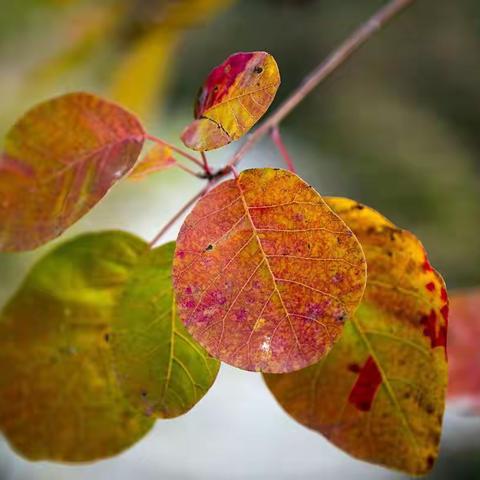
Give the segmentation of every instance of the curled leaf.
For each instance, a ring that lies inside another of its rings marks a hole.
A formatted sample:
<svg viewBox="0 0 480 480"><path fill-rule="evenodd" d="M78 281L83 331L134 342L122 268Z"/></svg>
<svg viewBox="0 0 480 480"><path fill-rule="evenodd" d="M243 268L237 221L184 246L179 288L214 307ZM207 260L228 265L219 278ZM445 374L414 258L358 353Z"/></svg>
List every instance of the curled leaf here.
<svg viewBox="0 0 480 480"><path fill-rule="evenodd" d="M144 141L144 130L136 117L114 104L88 93L73 93L58 97L40 104L29 111L17 122L7 134L4 150L0 157L0 251L18 251L32 249L56 237L85 214L107 193L110 188L134 166Z"/></svg>
<svg viewBox="0 0 480 480"><path fill-rule="evenodd" d="M142 180L151 174L167 169L175 165L176 161L170 148L164 145L156 144L148 150L146 154L130 173L128 177L132 180Z"/></svg>
<svg viewBox="0 0 480 480"><path fill-rule="evenodd" d="M478 342L480 334L480 289L455 292L450 298L450 324L448 340L449 368L448 399L470 413L480 414L480 377L479 373L480 361Z"/></svg>
<svg viewBox="0 0 480 480"><path fill-rule="evenodd" d="M364 249L368 267L367 287L361 305L345 327L343 335L325 359L305 369L284 375L264 375L266 383L283 408L300 423L321 433L346 452L358 458L414 474L423 474L431 470L438 453L447 378L446 343L448 301L444 283L439 274L431 267L421 244L411 232L399 229L374 210L347 199L327 198L327 203L352 229Z"/></svg>
<svg viewBox="0 0 480 480"><path fill-rule="evenodd" d="M18 291L1 313L0 322L0 428L5 437L19 453L31 460L49 460L69 462L85 462L114 455L135 443L152 427L153 420L141 414L127 402L116 380L111 364L111 355L108 338L112 317L112 309L132 269L148 248L143 241L133 236L119 232L82 235L58 247L35 265Z"/></svg>
<svg viewBox="0 0 480 480"><path fill-rule="evenodd" d="M212 70L200 90L195 107L194 115L195 119L184 131L181 136L182 140L187 147L200 151L205 151L221 147L240 138L250 130L264 114L272 102L280 83L280 76L278 67L273 56L265 52L241 52L232 55L223 63Z"/></svg>
<svg viewBox="0 0 480 480"><path fill-rule="evenodd" d="M210 357L205 350L192 339L177 315L172 286L171 269L175 243L171 242L149 252L136 267L125 287L124 292L116 308L113 322L111 341L117 375L126 395L130 402L146 414L164 418L171 418L183 414L195 405L213 384L221 362Z"/></svg>
<svg viewBox="0 0 480 480"><path fill-rule="evenodd" d="M185 220L178 237L173 269L173 277L180 317L192 335L215 357L240 368L270 372L287 372L310 365L324 356L340 335L345 321L352 315L361 300L366 280L365 261L362 249L349 228L325 203L317 192L297 176L287 171L270 169L253 169L242 172L237 179L224 182L204 196Z"/></svg>

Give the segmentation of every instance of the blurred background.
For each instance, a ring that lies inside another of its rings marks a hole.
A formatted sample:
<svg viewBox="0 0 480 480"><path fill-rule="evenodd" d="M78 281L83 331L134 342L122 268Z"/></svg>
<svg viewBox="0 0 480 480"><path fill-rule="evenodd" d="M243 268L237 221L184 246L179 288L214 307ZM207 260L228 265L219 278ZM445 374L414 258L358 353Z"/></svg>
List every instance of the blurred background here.
<svg viewBox="0 0 480 480"><path fill-rule="evenodd" d="M398 225L413 231L425 244L433 264L444 276L450 289L480 285L480 54L480 2L476 0L421 0L379 34L294 111L282 125L282 135L301 175L322 194L352 197L381 211ZM0 0L0 132L2 136L23 110L48 97L75 90L88 90L118 101L139 114L150 132L177 145L179 132L191 120L194 97L207 72L233 52L244 50L268 50L278 60L283 82L275 103L279 103L345 36L384 2L375 0ZM223 365L213 390L189 414L175 420L159 421L149 435L124 454L86 467L24 462L0 439L0 480L49 479L250 479L399 479L403 476L351 459L314 432L305 429L286 416L263 385L261 377ZM124 181L103 202L64 235L63 239L82 231L121 228L150 239L175 212L183 198L200 188L200 182L174 168L139 183ZM480 479L480 419L447 412L440 459L428 479ZM33 261L52 245L25 254L0 254L0 307L16 289ZM274 147L266 138L240 166L283 166ZM215 152L208 157L218 166L226 160L238 144ZM173 239L178 231L174 228L166 239Z"/></svg>

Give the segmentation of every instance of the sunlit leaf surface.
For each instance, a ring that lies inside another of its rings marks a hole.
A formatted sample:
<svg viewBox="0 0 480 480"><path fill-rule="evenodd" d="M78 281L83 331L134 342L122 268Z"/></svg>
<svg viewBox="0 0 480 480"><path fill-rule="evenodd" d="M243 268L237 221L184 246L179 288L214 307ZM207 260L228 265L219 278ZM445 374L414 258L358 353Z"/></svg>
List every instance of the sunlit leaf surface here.
<svg viewBox="0 0 480 480"><path fill-rule="evenodd" d="M353 318L346 324L342 337L324 360L308 368L285 375L264 375L268 386L284 409L301 423L323 434L339 447L356 457L413 474L423 474L430 470L438 454L447 378L446 344L448 301L444 283L439 274L431 267L421 243L409 232L398 228L372 209L347 199L327 198L327 203L350 226L362 245L367 259L368 279L364 298Z"/></svg>
<svg viewBox="0 0 480 480"><path fill-rule="evenodd" d="M79 462L95 460L116 454L138 441L152 426L153 420L141 414L126 401L118 385L112 368L109 338L113 307L133 268L148 248L142 240L120 231L81 236L58 247L35 265L18 291L2 312L0 319L0 428L12 446L21 454L31 460L45 459L58 461Z"/></svg>
<svg viewBox="0 0 480 480"><path fill-rule="evenodd" d="M240 368L272 372L285 372L301 368L316 362L326 354L341 333L344 323L356 309L362 297L366 279L364 254L356 238L345 224L325 203L319 194L297 176L287 171L271 169L253 169L242 172L238 179L224 182L204 196L186 219L179 234L174 262L174 282L180 316L190 332L213 356Z"/></svg>
<svg viewBox="0 0 480 480"><path fill-rule="evenodd" d="M206 80L199 93L194 112L196 120L187 127L182 134L182 139L186 146L195 150L205 151L221 147L244 136L265 113L273 100L280 83L280 74L274 58L266 52L241 52L232 55L223 63L212 70Z"/></svg>
<svg viewBox="0 0 480 480"><path fill-rule="evenodd" d="M124 176L134 165L144 142L144 131L137 118L116 105L86 93L72 93L42 103L27 112L12 128L7 134L4 151L0 155L0 251L16 251L32 249L56 237L85 214L107 193L111 186Z"/></svg>
<svg viewBox="0 0 480 480"><path fill-rule="evenodd" d="M172 242L153 250L145 256L135 269L126 285L114 315L111 341L117 375L130 402L148 415L169 418L183 414L195 405L213 384L221 362L210 357L204 349L193 340L178 317L174 300L171 273L172 262L175 244Z"/></svg>

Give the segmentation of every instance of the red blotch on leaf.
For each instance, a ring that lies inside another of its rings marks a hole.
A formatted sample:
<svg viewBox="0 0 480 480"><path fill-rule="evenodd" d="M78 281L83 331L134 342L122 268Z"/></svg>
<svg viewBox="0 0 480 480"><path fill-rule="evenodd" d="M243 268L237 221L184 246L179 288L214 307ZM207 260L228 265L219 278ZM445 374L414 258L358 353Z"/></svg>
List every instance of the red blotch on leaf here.
<svg viewBox="0 0 480 480"><path fill-rule="evenodd" d="M358 410L366 412L370 410L376 394L382 382L382 377L377 365L372 356L369 356L366 362L359 372L358 378L351 391L349 396L348 401L354 405Z"/></svg>
<svg viewBox="0 0 480 480"><path fill-rule="evenodd" d="M435 289L435 284L434 282L430 282L425 285L425 286L428 291L433 292Z"/></svg>
<svg viewBox="0 0 480 480"><path fill-rule="evenodd" d="M421 324L425 326L423 331L424 335L430 338L431 345L432 349L439 346L446 347L446 342L447 326L445 325L439 326L437 323L437 316L433 308L428 315L424 315L421 320ZM441 310L443 316L444 314L443 309L449 306L445 306Z"/></svg>
<svg viewBox="0 0 480 480"><path fill-rule="evenodd" d="M230 88L234 83L238 75L244 72L247 64L253 56L253 52L241 52L230 56L224 63L215 68L211 71L199 93L195 107L194 114L195 118L201 118L204 112L216 104L221 102L222 98L227 94Z"/></svg>

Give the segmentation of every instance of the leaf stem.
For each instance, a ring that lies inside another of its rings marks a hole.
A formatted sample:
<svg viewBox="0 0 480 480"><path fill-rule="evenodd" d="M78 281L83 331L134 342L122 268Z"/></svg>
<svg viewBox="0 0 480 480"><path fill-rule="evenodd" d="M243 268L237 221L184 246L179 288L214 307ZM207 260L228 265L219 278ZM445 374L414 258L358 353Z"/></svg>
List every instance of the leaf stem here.
<svg viewBox="0 0 480 480"><path fill-rule="evenodd" d="M204 170L204 166L202 162L192 155L169 143L159 138L154 136L147 133L145 134L145 138L150 140L161 145L167 146L172 150L181 155L185 158L195 163Z"/></svg>
<svg viewBox="0 0 480 480"><path fill-rule="evenodd" d="M198 178L204 178L203 173L196 172L193 170L182 164L177 161L175 162L175 166L188 173Z"/></svg>
<svg viewBox="0 0 480 480"><path fill-rule="evenodd" d="M416 0L392 0L379 10L349 36L315 69L307 76L301 84L279 107L273 114L269 117L249 136L244 144L240 147L227 164L227 167L238 164L247 152L265 135L281 122L310 93L324 80L347 61L352 54L367 42L375 33L409 6ZM225 173L231 170L224 168Z"/></svg>
<svg viewBox="0 0 480 480"><path fill-rule="evenodd" d="M160 239L176 222L191 206L209 190L211 186L211 181L206 186L193 197L172 217L162 228L156 235L149 244L152 249Z"/></svg>
<svg viewBox="0 0 480 480"><path fill-rule="evenodd" d="M202 151L201 154L202 159L203 163L203 169L207 176L211 176L212 174L212 172L207 159L205 152Z"/></svg>
<svg viewBox="0 0 480 480"><path fill-rule="evenodd" d="M271 137L278 150L282 156L286 164L289 171L296 173L296 169L292 158L289 154L283 142L278 126L274 126L270 134Z"/></svg>

